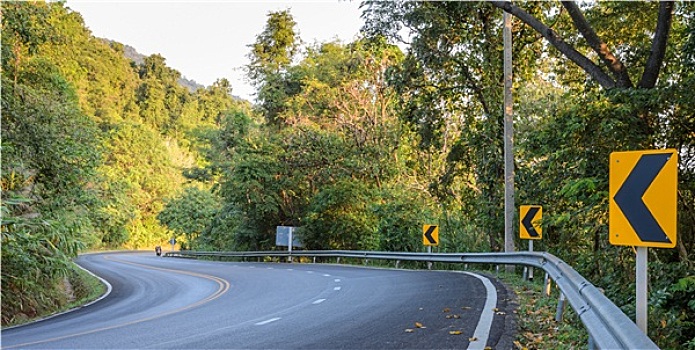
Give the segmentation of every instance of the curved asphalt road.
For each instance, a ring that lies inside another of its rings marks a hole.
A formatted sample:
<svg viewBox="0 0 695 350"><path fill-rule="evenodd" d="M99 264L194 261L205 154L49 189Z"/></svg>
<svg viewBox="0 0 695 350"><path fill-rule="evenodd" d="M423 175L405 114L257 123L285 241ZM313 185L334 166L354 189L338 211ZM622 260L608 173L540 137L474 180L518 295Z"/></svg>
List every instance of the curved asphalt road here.
<svg viewBox="0 0 695 350"><path fill-rule="evenodd" d="M310 349L481 348L509 348L514 330L510 325L512 308L503 285L464 273L360 268L340 265L257 263L226 263L157 257L153 254L118 253L80 256L78 263L107 280L114 288L104 300L75 311L35 323L2 331L2 348L63 349ZM487 292L483 280L497 295L497 300L486 301ZM489 323L480 317L482 310L494 305L495 311L485 310ZM424 327L416 328L416 321Z"/></svg>

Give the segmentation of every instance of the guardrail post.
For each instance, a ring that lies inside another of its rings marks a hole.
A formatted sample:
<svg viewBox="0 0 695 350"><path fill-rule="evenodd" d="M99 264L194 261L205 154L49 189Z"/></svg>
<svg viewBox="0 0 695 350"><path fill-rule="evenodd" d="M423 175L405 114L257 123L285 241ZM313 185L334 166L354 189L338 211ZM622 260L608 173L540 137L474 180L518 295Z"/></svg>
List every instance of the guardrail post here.
<svg viewBox="0 0 695 350"><path fill-rule="evenodd" d="M528 267L524 266L523 271L522 278L524 281L528 280Z"/></svg>
<svg viewBox="0 0 695 350"><path fill-rule="evenodd" d="M551 295L551 291L552 281L550 278L548 273L545 273L545 279L544 277L545 285L545 292L548 297Z"/></svg>
<svg viewBox="0 0 695 350"><path fill-rule="evenodd" d="M399 268L400 260L396 260L395 264L395 268L397 269Z"/></svg>
<svg viewBox="0 0 695 350"><path fill-rule="evenodd" d="M499 277L499 265L496 265L496 277Z"/></svg>
<svg viewBox="0 0 695 350"><path fill-rule="evenodd" d="M560 292L559 300L558 301L555 319L556 322L560 322L563 320L563 316L565 308L566 300L564 293Z"/></svg>

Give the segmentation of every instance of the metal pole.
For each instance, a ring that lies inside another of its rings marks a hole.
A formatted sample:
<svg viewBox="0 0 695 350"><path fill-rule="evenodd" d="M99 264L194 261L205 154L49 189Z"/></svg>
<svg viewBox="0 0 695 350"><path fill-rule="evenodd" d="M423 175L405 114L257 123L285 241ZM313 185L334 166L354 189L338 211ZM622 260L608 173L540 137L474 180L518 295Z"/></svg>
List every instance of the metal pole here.
<svg viewBox="0 0 695 350"><path fill-rule="evenodd" d="M566 303L565 304L566 298L564 294L565 293L560 292L560 294L557 306L555 320L556 322L560 322L562 321Z"/></svg>
<svg viewBox="0 0 695 350"><path fill-rule="evenodd" d="M293 236L293 227L290 227L289 230L289 235L288 250L289 256L288 258L290 263L294 262L293 261L292 256Z"/></svg>
<svg viewBox="0 0 695 350"><path fill-rule="evenodd" d="M636 268L636 324L646 335L648 330L647 323L648 315L647 304L648 282L648 247L637 247Z"/></svg>
<svg viewBox="0 0 695 350"><path fill-rule="evenodd" d="M427 253L430 254L432 253L432 246L427 246ZM430 261L428 261L427 264L428 270L431 270L432 266L432 262Z"/></svg>
<svg viewBox="0 0 695 350"><path fill-rule="evenodd" d="M504 18L503 41L504 51L503 55L504 61L504 125L504 180L505 184L504 199L505 242L504 243L505 252L512 252L515 250L513 229L515 208L514 197L514 166L513 143L513 125L512 74L512 31L511 14L504 12ZM514 267L508 264L507 271L512 272Z"/></svg>
<svg viewBox="0 0 695 350"><path fill-rule="evenodd" d="M529 269L529 280L532 281L533 281L534 276L533 272L534 270L532 266L530 266ZM533 252L533 240L529 240L529 252Z"/></svg>

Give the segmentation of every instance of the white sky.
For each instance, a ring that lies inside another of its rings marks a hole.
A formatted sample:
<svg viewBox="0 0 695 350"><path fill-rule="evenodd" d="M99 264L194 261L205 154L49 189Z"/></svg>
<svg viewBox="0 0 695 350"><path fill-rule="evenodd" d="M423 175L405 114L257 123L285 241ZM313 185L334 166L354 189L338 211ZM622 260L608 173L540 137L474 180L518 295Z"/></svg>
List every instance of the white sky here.
<svg viewBox="0 0 695 350"><path fill-rule="evenodd" d="M300 37L306 43L323 42L338 39L348 43L355 38L363 23L358 1L332 0L296 1L258 1L220 0L214 1L174 0L124 1L68 0L66 6L82 15L86 25L96 37L107 38L133 47L142 54L147 55L158 53L164 57L168 66L177 70L184 76L206 86L210 85L219 78L227 78L232 84L233 94L253 101L254 90L246 80L242 67L249 63L247 56L250 50L248 46L254 42L256 36L264 29L268 12L289 9L295 20Z"/></svg>

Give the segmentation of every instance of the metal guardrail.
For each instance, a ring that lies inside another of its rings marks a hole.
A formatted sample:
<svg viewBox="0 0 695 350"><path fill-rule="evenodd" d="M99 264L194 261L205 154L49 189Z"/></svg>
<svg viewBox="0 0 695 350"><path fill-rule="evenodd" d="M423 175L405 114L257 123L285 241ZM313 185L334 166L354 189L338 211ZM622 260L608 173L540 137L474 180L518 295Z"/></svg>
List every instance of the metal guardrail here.
<svg viewBox="0 0 695 350"><path fill-rule="evenodd" d="M552 254L541 252L487 253L417 253L339 250L316 250L312 251L265 251L231 252L181 251L165 253L165 256L176 257L289 257L308 257L353 258L384 260L459 263L476 263L510 265L523 265L543 269L558 286L578 315L592 339L595 346L602 349L658 349L657 345L646 335L609 299L605 295L570 266Z"/></svg>

